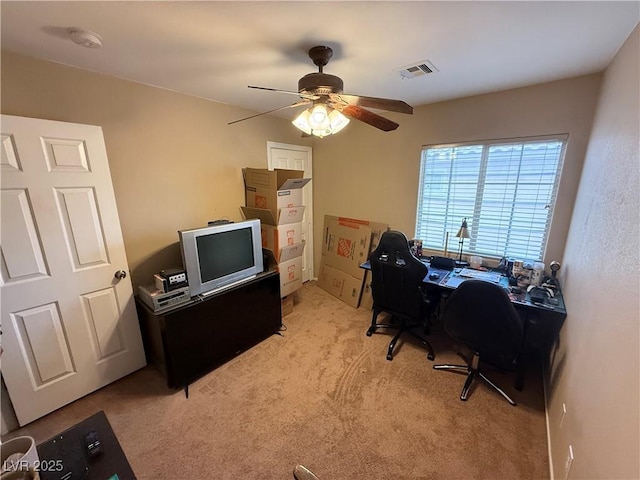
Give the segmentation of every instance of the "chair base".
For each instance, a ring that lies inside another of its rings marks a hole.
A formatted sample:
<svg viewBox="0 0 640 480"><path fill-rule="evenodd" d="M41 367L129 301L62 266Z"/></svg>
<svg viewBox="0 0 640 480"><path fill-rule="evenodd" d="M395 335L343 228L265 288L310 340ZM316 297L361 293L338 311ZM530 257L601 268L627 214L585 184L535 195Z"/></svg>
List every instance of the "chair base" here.
<svg viewBox="0 0 640 480"><path fill-rule="evenodd" d="M435 358L434 352L429 342L421 336L414 332L413 330L424 326L420 324L405 325L403 320L400 320L400 323L396 324L391 323L379 324L375 323L377 315L374 311L374 316L370 327L365 334L370 337L379 328L390 328L399 329L389 344L386 358L390 361L393 360L393 351L401 335L406 332L410 334L420 341L427 351L427 358L433 361Z"/></svg>
<svg viewBox="0 0 640 480"><path fill-rule="evenodd" d="M509 397L505 392L482 373L479 368L479 362L480 358L478 353L475 351L470 365L454 365L448 364L438 365L434 365L432 369L450 371L458 373L466 373L467 377L463 386L462 391L460 396L460 400L465 401L468 399L470 388L476 378L479 378L503 396L512 406L517 406L516 402Z"/></svg>

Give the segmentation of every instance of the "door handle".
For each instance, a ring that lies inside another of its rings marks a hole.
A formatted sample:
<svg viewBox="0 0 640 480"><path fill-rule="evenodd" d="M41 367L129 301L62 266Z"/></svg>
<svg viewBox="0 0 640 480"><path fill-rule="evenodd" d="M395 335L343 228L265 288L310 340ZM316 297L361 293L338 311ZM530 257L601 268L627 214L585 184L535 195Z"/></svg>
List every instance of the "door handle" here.
<svg viewBox="0 0 640 480"><path fill-rule="evenodd" d="M122 280L120 279L126 278L127 274L126 271L122 270L117 270L114 275L116 279Z"/></svg>

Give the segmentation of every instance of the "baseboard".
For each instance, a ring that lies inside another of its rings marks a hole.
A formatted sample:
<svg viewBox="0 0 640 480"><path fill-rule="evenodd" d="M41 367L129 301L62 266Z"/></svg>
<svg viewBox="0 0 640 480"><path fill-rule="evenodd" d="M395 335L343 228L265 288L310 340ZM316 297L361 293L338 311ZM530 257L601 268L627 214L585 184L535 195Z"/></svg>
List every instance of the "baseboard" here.
<svg viewBox="0 0 640 480"><path fill-rule="evenodd" d="M554 473L551 443L550 429L549 406L548 402L547 389L549 384L549 380L548 375L550 369L543 362L543 369L542 373L545 417L547 438L548 456L549 460L550 480L554 480Z"/></svg>

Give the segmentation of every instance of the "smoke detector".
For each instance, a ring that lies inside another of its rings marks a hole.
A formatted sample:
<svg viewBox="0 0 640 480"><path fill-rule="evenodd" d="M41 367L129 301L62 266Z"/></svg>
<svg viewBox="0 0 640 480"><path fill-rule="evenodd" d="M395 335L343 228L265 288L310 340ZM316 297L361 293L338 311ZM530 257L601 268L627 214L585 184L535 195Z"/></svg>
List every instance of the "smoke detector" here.
<svg viewBox="0 0 640 480"><path fill-rule="evenodd" d="M87 48L100 48L102 45L102 41L101 37L97 33L81 29L71 28L69 30L69 34L72 41L77 44Z"/></svg>

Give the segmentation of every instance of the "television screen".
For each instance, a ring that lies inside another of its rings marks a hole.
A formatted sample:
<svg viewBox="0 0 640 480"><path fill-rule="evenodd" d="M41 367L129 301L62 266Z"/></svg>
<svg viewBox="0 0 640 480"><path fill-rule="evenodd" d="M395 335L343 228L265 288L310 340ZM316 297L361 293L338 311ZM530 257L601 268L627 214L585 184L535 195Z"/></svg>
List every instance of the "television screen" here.
<svg viewBox="0 0 640 480"><path fill-rule="evenodd" d="M196 238L200 268L201 281L205 283L232 273L249 268L254 266L252 232L250 227L243 229L201 236Z"/></svg>
<svg viewBox="0 0 640 480"><path fill-rule="evenodd" d="M216 225L189 230L179 232L183 261L187 276L191 296L206 295L254 277L263 271L262 243L259 219L241 222Z"/></svg>

